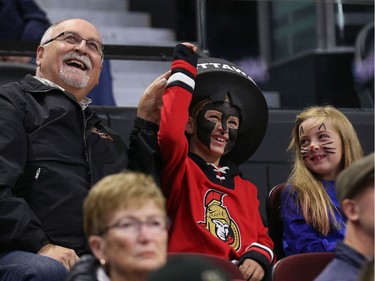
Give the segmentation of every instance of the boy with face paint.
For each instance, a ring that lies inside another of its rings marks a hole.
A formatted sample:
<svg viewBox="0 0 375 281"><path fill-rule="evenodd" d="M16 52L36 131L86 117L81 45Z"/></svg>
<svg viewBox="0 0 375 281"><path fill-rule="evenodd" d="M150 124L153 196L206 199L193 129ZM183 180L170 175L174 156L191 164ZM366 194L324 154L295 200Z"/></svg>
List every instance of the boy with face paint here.
<svg viewBox="0 0 375 281"><path fill-rule="evenodd" d="M191 121L196 123L197 131L197 136L199 141L203 144L207 146L208 150L213 149L214 144L212 144L215 140L211 141L211 135L217 130L218 135L217 136L216 141L223 144L224 150L222 154L229 152L233 147L236 141L238 133L238 129L240 121L240 114L238 109L227 101L225 101L222 103L218 102L214 103L207 101L207 103L200 111L196 119Z"/></svg>
<svg viewBox="0 0 375 281"><path fill-rule="evenodd" d="M258 209L257 188L249 181L243 178L236 164L244 161L256 150L264 134L267 122L267 108L263 96L252 80L236 72L231 64L226 61L197 64L196 47L188 43L176 45L171 73L164 96L158 138L162 161L161 186L167 198L167 210L170 220L168 252L195 252L215 255L232 261L237 264L245 280L262 280L266 275L271 265L274 261L273 244L264 226ZM200 68L203 64L204 69L217 68L218 72L209 70L207 76ZM212 77L219 80L214 83L209 82ZM233 88L229 82L238 81ZM239 105L247 104L246 110ZM258 137L250 137L251 133Z"/></svg>

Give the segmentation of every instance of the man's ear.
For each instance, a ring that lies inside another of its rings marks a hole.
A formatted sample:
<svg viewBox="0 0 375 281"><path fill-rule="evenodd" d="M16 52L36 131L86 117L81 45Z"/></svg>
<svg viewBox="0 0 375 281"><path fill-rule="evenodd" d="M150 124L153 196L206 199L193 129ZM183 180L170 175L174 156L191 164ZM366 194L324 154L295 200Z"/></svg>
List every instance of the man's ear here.
<svg viewBox="0 0 375 281"><path fill-rule="evenodd" d="M189 134L193 134L195 129L195 125L194 120L192 117L189 117L186 125L185 131Z"/></svg>
<svg viewBox="0 0 375 281"><path fill-rule="evenodd" d="M100 65L100 70L98 75L98 79L96 85L97 86L98 86L100 81L100 77L103 67L103 61Z"/></svg>
<svg viewBox="0 0 375 281"><path fill-rule="evenodd" d="M105 242L103 238L100 236L94 235L92 235L88 238L88 242L91 250L94 256L99 260L103 259L106 260L106 257L104 251L104 246Z"/></svg>
<svg viewBox="0 0 375 281"><path fill-rule="evenodd" d="M346 198L342 201L341 206L343 212L349 221L357 221L359 218L359 209L355 200Z"/></svg>
<svg viewBox="0 0 375 281"><path fill-rule="evenodd" d="M36 62L37 66L40 66L42 58L43 58L44 52L44 46L38 46L37 51L36 58Z"/></svg>

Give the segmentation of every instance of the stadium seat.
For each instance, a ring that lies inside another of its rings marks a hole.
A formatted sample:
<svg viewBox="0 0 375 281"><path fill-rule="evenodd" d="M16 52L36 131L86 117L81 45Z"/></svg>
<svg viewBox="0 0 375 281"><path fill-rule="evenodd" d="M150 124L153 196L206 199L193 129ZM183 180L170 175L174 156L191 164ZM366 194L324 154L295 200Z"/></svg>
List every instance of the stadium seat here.
<svg viewBox="0 0 375 281"><path fill-rule="evenodd" d="M269 234L274 243L274 251L276 255L277 260L279 260L285 256L283 248L283 243L282 239L283 235L283 223L281 217L280 203L282 190L285 186L285 183L281 183L272 188L268 195L266 202L266 212L267 220L268 224Z"/></svg>
<svg viewBox="0 0 375 281"><path fill-rule="evenodd" d="M307 253L297 254L285 257L281 259L273 266L272 271L272 281L298 281L302 280L307 281L313 281L322 271L326 266L334 257L334 252L316 252L314 253Z"/></svg>
<svg viewBox="0 0 375 281"><path fill-rule="evenodd" d="M11 62L6 62L0 61L0 85L3 85L8 83L11 82L19 81L20 80L27 74L35 75L36 70L36 66L32 64L25 63Z"/></svg>

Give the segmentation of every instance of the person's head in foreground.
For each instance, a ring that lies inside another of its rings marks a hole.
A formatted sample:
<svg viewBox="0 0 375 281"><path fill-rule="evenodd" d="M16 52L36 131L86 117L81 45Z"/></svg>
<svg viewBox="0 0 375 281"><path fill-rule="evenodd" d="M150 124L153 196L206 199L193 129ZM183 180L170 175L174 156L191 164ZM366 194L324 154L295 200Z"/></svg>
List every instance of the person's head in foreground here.
<svg viewBox="0 0 375 281"><path fill-rule="evenodd" d="M36 59L37 69L36 76L50 80L75 96L79 102L89 93L92 88L98 84L100 74L102 67L104 49L101 36L97 28L90 23L82 19L69 19L54 24L45 32L37 49L37 55Z"/></svg>
<svg viewBox="0 0 375 281"><path fill-rule="evenodd" d="M112 281L119 280L144 280L150 272L164 265L166 261L167 245L167 234L168 220L166 215L165 200L159 188L151 176L133 172L124 172L108 176L99 181L90 191L84 203L84 229L88 238L89 245L94 255L100 261L102 272L109 276Z"/></svg>
<svg viewBox="0 0 375 281"><path fill-rule="evenodd" d="M226 273L216 266L202 257L194 256L188 254L185 256L183 255L171 256L166 265L158 270L151 273L147 281L229 281L230 279Z"/></svg>
<svg viewBox="0 0 375 281"><path fill-rule="evenodd" d="M345 236L344 243L351 247L365 256L371 259L374 255L374 152L355 162L338 176L336 186L336 193L342 209L347 219L347 231Z"/></svg>
<svg viewBox="0 0 375 281"><path fill-rule="evenodd" d="M335 250L335 257L324 269L315 280L318 281L343 280L357 281L361 280L373 280L373 276L369 276L371 272L371 263L373 263L374 251L374 153L370 154L355 162L350 166L342 171L337 178L335 189L341 207L344 214L347 218L347 227L343 243L338 244Z"/></svg>

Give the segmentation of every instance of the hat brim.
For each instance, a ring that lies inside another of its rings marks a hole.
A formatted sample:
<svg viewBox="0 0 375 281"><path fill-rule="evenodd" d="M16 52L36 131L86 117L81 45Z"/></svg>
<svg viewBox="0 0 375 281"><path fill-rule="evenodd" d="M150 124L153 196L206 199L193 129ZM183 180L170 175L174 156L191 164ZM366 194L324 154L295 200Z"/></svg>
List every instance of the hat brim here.
<svg viewBox="0 0 375 281"><path fill-rule="evenodd" d="M214 58L202 58L198 60L196 83L191 104L193 105L204 99L210 98L213 102L218 101L224 101L226 96L230 96L233 104L240 108L242 120L237 138L236 143L232 150L222 157L239 165L246 161L257 149L263 140L266 130L268 122L268 109L266 101L263 94L255 82L234 64L225 60Z"/></svg>

